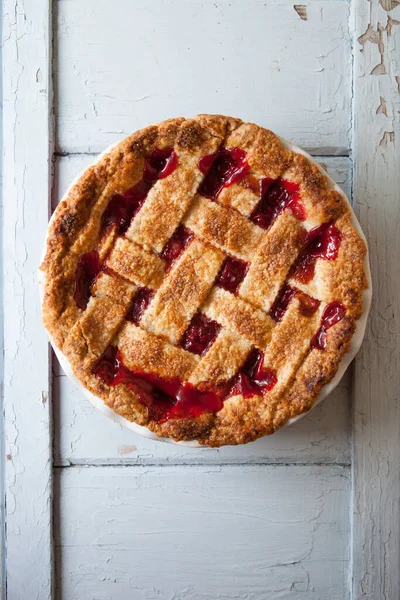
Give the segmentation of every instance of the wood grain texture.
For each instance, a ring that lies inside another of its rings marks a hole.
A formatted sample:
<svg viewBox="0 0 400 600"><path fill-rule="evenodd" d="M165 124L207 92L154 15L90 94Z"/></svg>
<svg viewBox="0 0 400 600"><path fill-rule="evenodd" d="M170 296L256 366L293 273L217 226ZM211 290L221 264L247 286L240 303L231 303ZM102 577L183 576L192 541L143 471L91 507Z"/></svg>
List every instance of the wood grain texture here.
<svg viewBox="0 0 400 600"><path fill-rule="evenodd" d="M307 5L307 21L301 18L290 0L247 0L246 5L228 0L189 2L185 0L115 0L111 11L107 0L63 0L58 3L56 23L57 71L57 146L62 151L100 151L116 140L141 127L177 115L191 116L199 112L221 113L239 117L271 128L287 139L315 153L332 154L347 154L350 146L351 121L351 39L348 27L349 3L338 0L316 0Z"/></svg>
<svg viewBox="0 0 400 600"><path fill-rule="evenodd" d="M350 403L351 373L347 374L333 394L299 423L255 443L240 447L219 449L189 449L169 444L163 444L143 438L116 424L97 411L64 375L55 361L53 387L55 434L55 463L59 465L80 464L177 464L276 463L350 463ZM96 157L86 155L73 155L57 159L53 195L54 205L59 201L75 176L87 167ZM350 197L350 160L345 157L323 157L321 161L329 173Z"/></svg>
<svg viewBox="0 0 400 600"><path fill-rule="evenodd" d="M58 580L57 597L63 600L88 599L115 600L153 600L158 599L207 600L248 598L254 600L343 600L347 598L349 473L346 467L257 467L174 467L152 468L135 467L121 468L98 467L59 469L56 474L56 484L60 497L60 507L55 516L55 526Z"/></svg>
<svg viewBox="0 0 400 600"><path fill-rule="evenodd" d="M375 290L366 339L356 362L354 395L353 528L353 599L394 600L400 597L400 508L399 504L400 492L399 470L400 460L400 298L399 292L400 270L400 94L400 5L396 2L356 0L353 5L356 32L355 51L355 169L354 174L355 206L369 241L373 282Z"/></svg>
<svg viewBox="0 0 400 600"><path fill-rule="evenodd" d="M5 463L7 597L11 600L48 600L51 596L52 571L51 564L51 460L49 358L48 343L41 324L36 274L48 218L50 195L50 159L52 148L49 123L51 96L49 61L50 0L4 0L3 5L4 14L3 45L4 135L3 168L4 225L4 313L5 319L4 342L4 381Z"/></svg>

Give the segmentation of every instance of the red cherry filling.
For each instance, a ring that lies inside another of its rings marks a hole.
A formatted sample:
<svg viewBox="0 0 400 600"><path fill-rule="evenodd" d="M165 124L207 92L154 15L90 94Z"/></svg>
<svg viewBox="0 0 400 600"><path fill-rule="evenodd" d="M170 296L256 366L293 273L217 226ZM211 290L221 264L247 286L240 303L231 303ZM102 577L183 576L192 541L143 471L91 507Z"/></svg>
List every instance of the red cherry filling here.
<svg viewBox="0 0 400 600"><path fill-rule="evenodd" d="M253 349L250 353L245 363L240 371L233 381L233 384L228 394L230 396L241 394L245 398L249 398L255 395L264 395L276 385L277 379L275 370L268 368L264 368L263 363L263 355L258 349Z"/></svg>
<svg viewBox="0 0 400 600"><path fill-rule="evenodd" d="M315 263L318 258L322 258L328 260L333 260L337 258L339 248L342 237L342 234L332 222L328 222L321 225L308 232L305 248L299 258L293 270L293 277L304 283L308 283L313 278L315 269Z"/></svg>
<svg viewBox="0 0 400 600"><path fill-rule="evenodd" d="M114 380L119 367L118 354L118 348L115 346L109 345L103 354L98 361L97 361L92 369L92 373L100 379L107 385L113 385Z"/></svg>
<svg viewBox="0 0 400 600"><path fill-rule="evenodd" d="M145 160L145 166L143 176L143 180L150 182L154 182L159 179L163 179L170 175L176 168L178 163L178 158L174 151L170 148L164 149L155 149Z"/></svg>
<svg viewBox="0 0 400 600"><path fill-rule="evenodd" d="M119 384L125 384L131 391L137 395L141 403L148 408L149 417L158 422L163 422L170 418L194 418L205 412L217 412L223 407L223 400L221 396L211 391L200 390L188 383L182 383L178 378L165 379L154 374L130 371L123 363L122 355L116 347L109 346L92 370L93 374L110 386L115 386Z"/></svg>
<svg viewBox="0 0 400 600"><path fill-rule="evenodd" d="M118 353L118 369L112 385L125 384L131 391L137 395L140 401L148 410L149 417L158 422L165 420L168 416L174 405L174 397L181 386L178 379L165 380L155 375L140 373L136 373L126 368L123 363L121 353Z"/></svg>
<svg viewBox="0 0 400 600"><path fill-rule="evenodd" d="M87 306L91 293L91 288L95 280L101 269L101 264L98 252L96 251L91 251L81 256L81 257L78 263L75 275L74 294L74 298L77 305L81 310L85 310Z"/></svg>
<svg viewBox="0 0 400 600"><path fill-rule="evenodd" d="M305 316L312 316L316 311L320 305L320 301L311 297L298 289L287 284L285 284L282 288L271 308L269 314L274 321L280 322L283 318L292 299L296 296L299 300L301 313Z"/></svg>
<svg viewBox="0 0 400 600"><path fill-rule="evenodd" d="M105 210L102 216L101 227L101 237L113 226L116 226L119 235L123 235L128 229L133 217L140 209L148 193L152 186L147 182L143 180L123 194L116 194L112 197Z"/></svg>
<svg viewBox="0 0 400 600"><path fill-rule="evenodd" d="M346 311L345 307L339 301L334 301L327 305L322 315L320 326L316 333L311 340L310 345L311 349L315 348L322 350L326 348L327 344L327 330L343 319Z"/></svg>
<svg viewBox="0 0 400 600"><path fill-rule="evenodd" d="M161 258L165 261L167 271L171 268L172 264L176 261L192 240L193 238L193 233L188 229L181 224L176 230L173 235L167 243L164 248L161 254Z"/></svg>
<svg viewBox="0 0 400 600"><path fill-rule="evenodd" d="M212 200L216 199L223 188L227 187L243 179L250 169L246 159L246 152L239 148L226 149L222 146L217 152L202 158L199 162L199 169L205 176L198 190L201 195Z"/></svg>
<svg viewBox="0 0 400 600"><path fill-rule="evenodd" d="M121 352L114 346L109 346L94 366L92 370L93 374L109 386L124 384L137 395L141 403L147 407L150 417L158 422L163 422L171 418L195 418L206 412L215 413L222 409L224 397L241 394L246 398L256 395L263 395L273 388L277 381L276 373L273 369L263 368L263 354L256 349L252 350L241 370L231 383L224 390L199 389L187 382L183 382L176 378L166 379L153 374L131 371L124 366Z"/></svg>
<svg viewBox="0 0 400 600"><path fill-rule="evenodd" d="M224 262L215 284L230 292L235 293L246 275L248 268L248 264L238 259L228 256Z"/></svg>
<svg viewBox="0 0 400 600"><path fill-rule="evenodd" d="M140 288L138 292L134 296L132 303L127 313L125 319L135 324L138 324L143 314L149 305L151 301L154 296L154 291L146 288Z"/></svg>
<svg viewBox="0 0 400 600"><path fill-rule="evenodd" d="M293 182L281 179L275 180L267 177L260 180L260 200L249 219L264 229L268 229L273 223L280 213L289 208L297 219L303 221L307 218L305 208L300 199L299 192L299 185Z"/></svg>
<svg viewBox="0 0 400 600"><path fill-rule="evenodd" d="M284 285L273 304L270 310L269 314L274 321L280 322L285 314L289 304L293 298L297 293L297 289L288 285Z"/></svg>
<svg viewBox="0 0 400 600"><path fill-rule="evenodd" d="M176 397L177 400L169 414L164 417L164 421L170 418L195 418L206 412L215 413L220 411L223 407L223 397L215 392L207 390L201 390L188 383L183 383Z"/></svg>
<svg viewBox="0 0 400 600"><path fill-rule="evenodd" d="M180 345L186 350L195 354L202 355L206 353L215 340L221 328L218 323L210 319L201 313L197 313L193 318L186 331Z"/></svg>
<svg viewBox="0 0 400 600"><path fill-rule="evenodd" d="M163 179L172 173L175 169L178 163L178 159L173 149L168 148L166 149L157 149L145 158L142 179L134 186L122 194L115 194L111 199L103 214L101 224L101 235L104 235L110 227L116 226L119 235L123 235L129 227L131 220L140 209L144 202L150 190L158 179Z"/></svg>

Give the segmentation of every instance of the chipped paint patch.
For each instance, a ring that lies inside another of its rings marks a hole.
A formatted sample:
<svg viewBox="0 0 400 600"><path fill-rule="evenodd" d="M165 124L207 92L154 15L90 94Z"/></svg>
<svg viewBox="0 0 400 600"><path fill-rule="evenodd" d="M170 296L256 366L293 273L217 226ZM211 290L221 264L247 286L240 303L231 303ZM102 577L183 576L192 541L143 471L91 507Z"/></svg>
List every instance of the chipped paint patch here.
<svg viewBox="0 0 400 600"><path fill-rule="evenodd" d="M386 103L385 99L381 96L380 97L380 104L376 111L376 114L383 114L387 117L388 116Z"/></svg>
<svg viewBox="0 0 400 600"><path fill-rule="evenodd" d="M132 445L123 445L118 448L118 455L122 456L125 455L133 453L137 449L136 446Z"/></svg>
<svg viewBox="0 0 400 600"><path fill-rule="evenodd" d="M391 132L385 131L379 143L379 146L385 146L385 147L390 143L394 143L395 136L394 131L389 131Z"/></svg>
<svg viewBox="0 0 400 600"><path fill-rule="evenodd" d="M305 5L294 5L294 9L297 13L301 19L307 21L307 9Z"/></svg>
<svg viewBox="0 0 400 600"><path fill-rule="evenodd" d="M379 3L385 11L389 11L388 12L392 10L400 4L400 0L379 0Z"/></svg>
<svg viewBox="0 0 400 600"><path fill-rule="evenodd" d="M396 20L389 16L388 15L386 26L384 26L378 21L376 29L369 23L365 32L356 39L362 46L362 52L366 43L370 42L378 45L378 51L380 55L380 62L370 72L371 75L382 75L387 73L386 67L384 62L385 48L385 43L392 35L394 26L400 25L400 21Z"/></svg>

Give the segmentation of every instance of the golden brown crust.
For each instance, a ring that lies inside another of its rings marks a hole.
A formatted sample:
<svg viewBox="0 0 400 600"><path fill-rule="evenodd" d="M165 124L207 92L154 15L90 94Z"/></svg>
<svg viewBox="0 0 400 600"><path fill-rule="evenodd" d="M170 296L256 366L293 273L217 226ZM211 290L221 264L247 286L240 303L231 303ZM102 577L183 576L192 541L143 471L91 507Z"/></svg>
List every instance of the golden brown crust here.
<svg viewBox="0 0 400 600"><path fill-rule="evenodd" d="M256 125L220 115L200 115L192 119L176 118L139 130L109 150L72 185L55 212L49 227L46 252L41 268L46 278L42 320L58 348L63 352L82 384L119 415L175 440L196 440L208 446L247 443L280 427L289 419L311 409L322 387L332 380L350 343L363 309L363 290L368 286L364 266L366 246L351 222L351 213L343 196L333 188L322 172L304 156L289 150L275 134ZM168 378L175 377L200 387L224 385L238 373L252 348L264 351L264 365L277 373L277 385L264 395L248 398L238 395L227 398L221 411L189 419L172 419L162 423L154 421L134 393L123 384L111 388L92 373L93 367L110 344L118 346L128 369L138 369ZM118 237L114 228L100 238L101 218L111 198L137 184L142 176L145 157L155 149L174 148L180 165L172 174L153 185L144 204L123 237ZM197 193L203 176L197 165L200 159L221 147L245 149L250 171L243 181L225 188L214 203ZM267 231L248 219L257 204L259 179L264 177L285 179L297 183L308 219L303 223L286 209ZM336 260L316 260L313 280L306 285L290 279L290 269L302 250L308 230L325 222L334 222L342 237ZM185 350L178 343L198 309L222 327L215 341L202 357ZM74 299L75 274L81 256L95 249L108 269L96 278L86 310L79 309ZM285 281L320 301L320 307L311 315L303 312L298 296L291 301L280 324L267 315ZM226 254L248 262L248 269L236 296L214 285ZM195 237L168 272L159 254L181 222L194 233ZM310 348L310 340L317 331L324 308L332 301L339 301L346 308L346 316L327 331L326 349ZM138 286L152 289L153 297L138 326L124 320Z"/></svg>

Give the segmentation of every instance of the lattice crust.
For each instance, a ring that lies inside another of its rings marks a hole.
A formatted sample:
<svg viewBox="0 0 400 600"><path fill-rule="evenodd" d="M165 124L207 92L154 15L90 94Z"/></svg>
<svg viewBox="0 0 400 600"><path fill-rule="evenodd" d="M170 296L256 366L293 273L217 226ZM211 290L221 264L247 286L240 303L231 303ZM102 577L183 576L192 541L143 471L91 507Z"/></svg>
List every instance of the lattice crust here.
<svg viewBox="0 0 400 600"><path fill-rule="evenodd" d="M41 267L45 273L44 324L84 385L118 413L158 433L179 440L196 440L214 446L247 442L269 433L312 406L322 386L332 379L355 331L355 322L362 314L362 292L367 284L363 264L366 248L352 224L350 211L343 197L331 187L326 177L302 155L289 151L276 135L255 125L222 116L201 115L192 120L174 119L135 133L110 150L75 183L59 205L49 228L46 256ZM169 418L157 418L129 378L133 373L156 379L203 395L200 401L219 397L218 410L205 409L183 415L179 398ZM235 174L218 188L225 162L235 158ZM117 379L98 367L111 357L119 363ZM327 229L332 237L319 258L320 231Z"/></svg>
<svg viewBox="0 0 400 600"><path fill-rule="evenodd" d="M242 336L251 344L261 350L266 348L271 338L273 328L275 324L271 317L261 310L257 309L240 298L221 288L215 287L209 295L201 310L206 316L220 324L238 336Z"/></svg>
<svg viewBox="0 0 400 600"><path fill-rule="evenodd" d="M157 292L149 308L144 315L141 321L141 326L151 332L163 336L171 342L177 344L187 328L191 319L206 298L215 281L225 256L219 251L205 244L198 240L194 240L183 254Z"/></svg>
<svg viewBox="0 0 400 600"><path fill-rule="evenodd" d="M130 239L137 242L146 248L150 248L157 252L161 251L174 232L189 207L203 177L198 166L199 160L204 156L215 152L221 144L223 138L215 135L204 128L194 132L196 136L196 146L192 142L193 130L193 124L187 122L182 125L182 129L178 136L176 151L181 168L174 171L168 178L158 181L150 192L142 209L132 223L126 235ZM225 132L223 128L217 132L223 135ZM182 139L186 144L181 148Z"/></svg>
<svg viewBox="0 0 400 600"><path fill-rule="evenodd" d="M360 258L365 250L365 245L351 223L351 217L349 213L345 213L336 221L336 225L342 234L342 238L336 261L317 260L313 279L306 285L290 277L289 282L313 297L320 299L327 303L336 300L344 304L347 314L355 319L360 319L362 312L362 304L359 290L366 288L364 268Z"/></svg>
<svg viewBox="0 0 400 600"><path fill-rule="evenodd" d="M146 251L140 246L123 238L117 238L106 260L107 267L125 279L139 286L157 289L161 284L164 278L164 262L156 255Z"/></svg>
<svg viewBox="0 0 400 600"><path fill-rule="evenodd" d="M281 217L277 219L270 229L268 235L264 235L250 265L246 276L239 290L239 295L244 299L267 312L269 311L289 273L291 266L295 261L304 245L306 234L304 227L296 219L290 211L284 211Z"/></svg>
<svg viewBox="0 0 400 600"><path fill-rule="evenodd" d="M166 378L176 378L188 380L191 374L198 364L199 358L195 355L180 348L175 347L164 340L141 329L127 322L122 328L117 340L117 344L123 354L124 362L129 369L134 370L142 370L146 372L150 372Z"/></svg>
<svg viewBox="0 0 400 600"><path fill-rule="evenodd" d="M245 261L251 261L263 236L263 230L253 224L246 218L233 211L223 207L198 195L195 199L192 206L183 222L197 236L225 252Z"/></svg>
<svg viewBox="0 0 400 600"><path fill-rule="evenodd" d="M193 385L207 384L211 381L215 385L220 385L230 380L237 373L244 362L251 348L251 344L246 340L226 329L222 330L208 352L204 356L191 374L189 380Z"/></svg>

